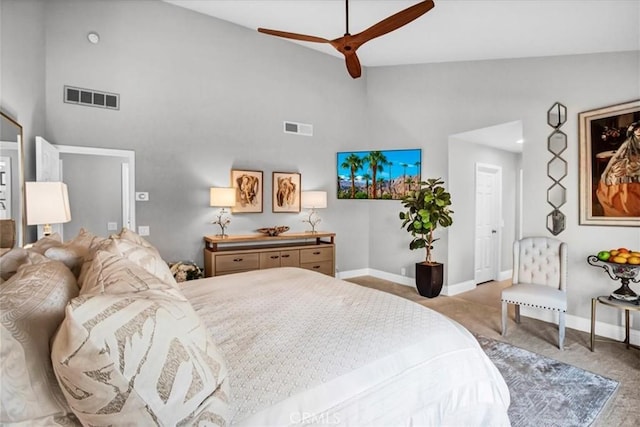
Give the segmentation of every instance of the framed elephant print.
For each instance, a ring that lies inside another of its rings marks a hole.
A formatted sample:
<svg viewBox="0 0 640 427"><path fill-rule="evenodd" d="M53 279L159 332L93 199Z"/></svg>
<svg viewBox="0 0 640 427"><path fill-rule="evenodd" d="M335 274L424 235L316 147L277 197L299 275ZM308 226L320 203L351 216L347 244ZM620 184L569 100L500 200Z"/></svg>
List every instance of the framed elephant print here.
<svg viewBox="0 0 640 427"><path fill-rule="evenodd" d="M300 197L301 193L301 173L285 172L273 172L272 183L273 188L272 193L272 205L274 213L287 212L291 212L296 213L301 211L301 201Z"/></svg>
<svg viewBox="0 0 640 427"><path fill-rule="evenodd" d="M231 187L236 188L236 205L230 210L234 213L259 213L263 212L263 172L251 170L231 170Z"/></svg>

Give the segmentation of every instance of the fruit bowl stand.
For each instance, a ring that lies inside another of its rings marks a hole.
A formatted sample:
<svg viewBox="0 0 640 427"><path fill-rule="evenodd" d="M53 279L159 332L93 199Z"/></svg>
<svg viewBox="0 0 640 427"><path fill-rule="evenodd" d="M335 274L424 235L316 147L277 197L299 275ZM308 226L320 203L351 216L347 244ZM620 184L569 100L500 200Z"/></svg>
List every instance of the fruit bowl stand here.
<svg viewBox="0 0 640 427"><path fill-rule="evenodd" d="M640 265L624 264L613 263L600 260L596 255L589 255L586 260L590 265L602 268L604 269L612 280L621 280L621 287L615 290L609 297L609 299L615 299L629 302L636 305L640 305L640 297L629 287L629 283L632 282L636 283L640 282Z"/></svg>

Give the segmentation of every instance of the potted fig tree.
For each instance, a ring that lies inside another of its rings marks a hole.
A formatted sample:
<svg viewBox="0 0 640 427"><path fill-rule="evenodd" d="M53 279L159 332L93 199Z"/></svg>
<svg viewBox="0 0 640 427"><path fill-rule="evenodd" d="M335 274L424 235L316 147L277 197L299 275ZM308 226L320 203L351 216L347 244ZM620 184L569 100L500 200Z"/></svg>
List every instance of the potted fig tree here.
<svg viewBox="0 0 640 427"><path fill-rule="evenodd" d="M439 227L445 228L452 225L453 220L451 215L453 211L449 208L451 204L451 194L444 189L444 181L440 178L420 182L418 189L409 191L401 199L403 206L406 210L399 213L399 217L402 222L402 228L406 228L413 238L409 244L409 249L414 250L423 248L427 251L425 261L416 264L416 286L420 295L432 298L438 296L443 286L443 264L433 261L432 257L433 243L440 239L434 237L434 231Z"/></svg>

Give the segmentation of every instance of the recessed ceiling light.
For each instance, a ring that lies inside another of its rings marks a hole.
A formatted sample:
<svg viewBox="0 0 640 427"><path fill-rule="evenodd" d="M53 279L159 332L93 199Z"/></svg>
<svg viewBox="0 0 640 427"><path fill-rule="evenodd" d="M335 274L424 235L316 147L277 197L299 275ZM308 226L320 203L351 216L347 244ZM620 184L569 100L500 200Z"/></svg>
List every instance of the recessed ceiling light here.
<svg viewBox="0 0 640 427"><path fill-rule="evenodd" d="M91 33L88 33L87 38L91 44L98 44L100 40L100 37L98 33L96 32L90 32Z"/></svg>

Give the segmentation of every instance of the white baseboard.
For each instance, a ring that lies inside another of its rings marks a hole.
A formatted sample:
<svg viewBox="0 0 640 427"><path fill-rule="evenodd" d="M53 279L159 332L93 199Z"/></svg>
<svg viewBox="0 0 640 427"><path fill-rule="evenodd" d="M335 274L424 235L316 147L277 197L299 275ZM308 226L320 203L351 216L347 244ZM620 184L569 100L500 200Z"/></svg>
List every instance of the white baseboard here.
<svg viewBox="0 0 640 427"><path fill-rule="evenodd" d="M465 292L475 289L476 287L474 280L471 280L463 282L449 285L443 287L442 294L449 296L453 296Z"/></svg>
<svg viewBox="0 0 640 427"><path fill-rule="evenodd" d="M499 272L497 281L502 281L513 278L512 277L513 271L511 270L507 270Z"/></svg>
<svg viewBox="0 0 640 427"><path fill-rule="evenodd" d="M371 276L403 285L412 287L416 287L414 278L394 274L375 269L365 268L363 269L353 270L337 273L336 277L344 279L361 276ZM624 326L615 325L602 322L596 321L595 329L596 335L620 341L624 340L625 334ZM534 309L526 307L521 307L521 315L551 323L558 324L557 314L551 311L542 309ZM566 327L589 333L591 329L591 319L566 314ZM474 289L476 286L473 280L442 287L443 288L442 295L451 296ZM635 345L640 345L640 331L635 329L630 329L630 342ZM511 277L511 271L500 272L500 277L506 276L505 280ZM632 317L630 320L632 325L640 320ZM634 316L634 312L630 315Z"/></svg>

